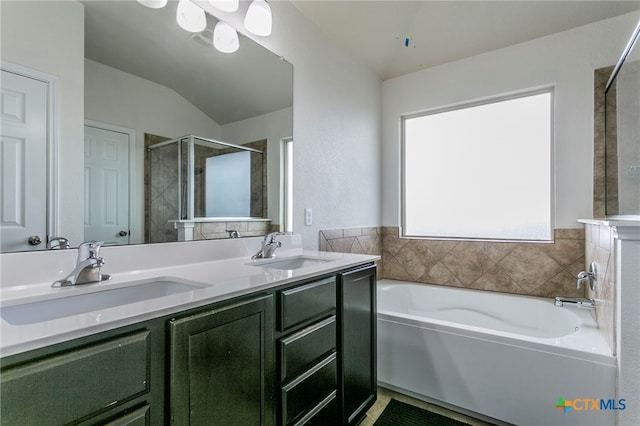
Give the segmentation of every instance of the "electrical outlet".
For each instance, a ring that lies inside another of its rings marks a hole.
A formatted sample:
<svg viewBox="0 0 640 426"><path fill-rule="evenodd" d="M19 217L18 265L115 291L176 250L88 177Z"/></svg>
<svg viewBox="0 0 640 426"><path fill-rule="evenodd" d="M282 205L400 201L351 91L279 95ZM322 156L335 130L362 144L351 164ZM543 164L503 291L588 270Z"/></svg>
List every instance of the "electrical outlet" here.
<svg viewBox="0 0 640 426"><path fill-rule="evenodd" d="M312 209L310 208L305 208L305 226L311 226L313 223L313 218Z"/></svg>

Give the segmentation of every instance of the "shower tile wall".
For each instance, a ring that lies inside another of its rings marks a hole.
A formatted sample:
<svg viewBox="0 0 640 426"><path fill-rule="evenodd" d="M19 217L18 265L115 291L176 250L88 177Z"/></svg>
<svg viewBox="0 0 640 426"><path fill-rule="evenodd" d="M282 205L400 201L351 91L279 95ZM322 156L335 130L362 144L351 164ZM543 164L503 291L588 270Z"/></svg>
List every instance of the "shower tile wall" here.
<svg viewBox="0 0 640 426"><path fill-rule="evenodd" d="M607 214L617 214L618 204L618 194L617 141L616 116L615 93L615 86L612 87L613 95L608 97L607 114L612 115L614 119L608 119L607 136L608 140L607 147L607 179L609 183L607 212L605 212L605 169L604 165L605 159L604 149L605 121L605 98L604 93L607 82L614 66L594 70L594 152L593 175L593 217L603 217Z"/></svg>
<svg viewBox="0 0 640 426"><path fill-rule="evenodd" d="M576 275L585 268L584 252L584 229L556 229L554 243L478 242L408 239L399 238L399 227L383 227L379 228L357 228L322 230L320 234L320 249L328 251L375 254L382 255L379 277L384 278L518 294L546 297L554 297L558 295L584 297L584 289L576 290Z"/></svg>
<svg viewBox="0 0 640 426"><path fill-rule="evenodd" d="M178 219L178 178L177 145L159 148L149 151L145 150L145 174L144 178L145 186L145 242L155 243L177 241L178 235L177 231L169 221ZM144 143L146 147L150 145L168 140L168 138L145 133Z"/></svg>
<svg viewBox="0 0 640 426"><path fill-rule="evenodd" d="M599 326L606 336L612 352L615 350L616 335L615 334L615 310L616 300L614 256L614 231L611 227L592 224L585 224L585 258L586 262L585 271L589 263L596 262L598 279L595 292L588 291L588 296L597 300L596 313Z"/></svg>

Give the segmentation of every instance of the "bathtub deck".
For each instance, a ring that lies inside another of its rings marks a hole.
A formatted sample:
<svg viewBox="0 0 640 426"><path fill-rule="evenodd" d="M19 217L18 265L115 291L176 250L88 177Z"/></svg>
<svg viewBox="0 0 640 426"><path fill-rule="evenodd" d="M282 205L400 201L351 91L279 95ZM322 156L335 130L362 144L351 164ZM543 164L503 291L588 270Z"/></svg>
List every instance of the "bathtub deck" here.
<svg viewBox="0 0 640 426"><path fill-rule="evenodd" d="M428 403L411 397L382 387L378 387L377 400L375 404L370 408L360 426L373 426L375 422L382 413L389 402L391 398L413 405L456 420L467 423L472 426L489 426L493 424L487 423L475 418L464 415L433 404Z"/></svg>

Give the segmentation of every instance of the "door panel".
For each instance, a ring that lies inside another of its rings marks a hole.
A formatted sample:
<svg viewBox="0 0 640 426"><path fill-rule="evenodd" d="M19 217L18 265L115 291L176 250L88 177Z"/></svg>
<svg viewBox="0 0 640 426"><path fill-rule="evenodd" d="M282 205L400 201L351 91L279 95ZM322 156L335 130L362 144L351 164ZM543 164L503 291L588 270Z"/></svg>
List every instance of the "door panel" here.
<svg viewBox="0 0 640 426"><path fill-rule="evenodd" d="M47 157L48 132L47 128L48 114L48 86L45 82L2 70L2 82L0 108L1 122L0 157L1 199L0 220L1 252L14 251L37 250L45 248L47 233ZM40 244L30 245L27 240L32 236L36 236L41 240Z"/></svg>
<svg viewBox="0 0 640 426"><path fill-rule="evenodd" d="M107 244L117 245L129 243L129 146L130 142L128 134L87 125L85 129L85 170L84 174L85 186L85 230L84 239L103 241Z"/></svg>

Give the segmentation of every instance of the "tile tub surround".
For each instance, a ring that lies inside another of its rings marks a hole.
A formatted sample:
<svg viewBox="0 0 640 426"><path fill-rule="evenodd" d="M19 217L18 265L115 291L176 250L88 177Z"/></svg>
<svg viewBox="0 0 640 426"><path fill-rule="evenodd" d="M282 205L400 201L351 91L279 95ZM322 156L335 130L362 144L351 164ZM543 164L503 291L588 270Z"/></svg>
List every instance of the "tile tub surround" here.
<svg viewBox="0 0 640 426"><path fill-rule="evenodd" d="M599 327L605 334L609 345L614 353L616 345L615 316L616 297L614 257L614 242L615 232L613 228L605 225L591 224L587 223L585 226L585 261L586 265L592 262L596 262L598 280L595 292L588 290L588 296L597 300L596 311Z"/></svg>
<svg viewBox="0 0 640 426"><path fill-rule="evenodd" d="M399 227L382 227L378 228L354 228L321 230L320 235L320 250L382 255L378 277L392 279L544 297L566 296L571 297L585 297L585 289L576 289L577 273L585 269L585 236L583 228L569 229L555 229L553 243L489 242L433 240L399 238Z"/></svg>
<svg viewBox="0 0 640 426"><path fill-rule="evenodd" d="M382 246L382 227L361 227L359 228L348 228L328 229L320 230L319 235L319 250L322 251L373 255L382 256L383 251ZM382 262L376 262L378 269L378 278L382 278Z"/></svg>

